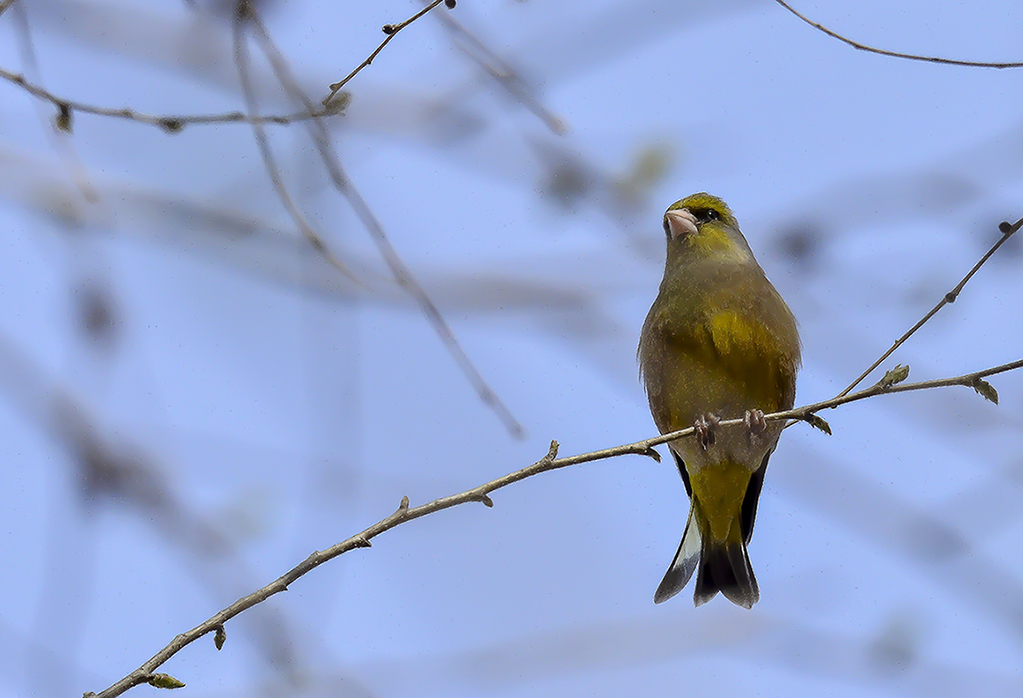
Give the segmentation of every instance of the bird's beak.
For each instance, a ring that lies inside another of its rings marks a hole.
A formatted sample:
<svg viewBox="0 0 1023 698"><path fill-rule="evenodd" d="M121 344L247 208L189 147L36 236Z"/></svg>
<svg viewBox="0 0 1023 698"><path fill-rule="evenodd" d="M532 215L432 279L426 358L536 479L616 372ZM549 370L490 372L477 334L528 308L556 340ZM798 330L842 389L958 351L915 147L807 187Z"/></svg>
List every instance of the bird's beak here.
<svg viewBox="0 0 1023 698"><path fill-rule="evenodd" d="M697 230L696 217L687 209L683 208L668 211L665 215L667 220L672 239L676 239L696 234Z"/></svg>

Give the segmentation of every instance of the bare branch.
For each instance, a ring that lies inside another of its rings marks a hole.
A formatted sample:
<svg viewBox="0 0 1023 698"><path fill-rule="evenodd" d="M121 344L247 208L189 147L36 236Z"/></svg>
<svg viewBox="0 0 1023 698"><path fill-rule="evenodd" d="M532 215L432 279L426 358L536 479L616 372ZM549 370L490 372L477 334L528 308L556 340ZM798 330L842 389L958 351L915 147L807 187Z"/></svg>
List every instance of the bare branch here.
<svg viewBox="0 0 1023 698"><path fill-rule="evenodd" d="M327 245L323 238L312 227L291 196L285 184L268 139L264 124L254 118L251 122L254 135L269 177L283 205L303 235L314 249L333 267L357 284L361 284L355 275ZM249 61L244 33L245 21L239 17L233 24L233 32L235 59L245 101L250 117L256 115L258 108L254 91L249 74Z"/></svg>
<svg viewBox="0 0 1023 698"><path fill-rule="evenodd" d="M253 123L286 125L315 118L330 117L338 114L346 107L345 102L338 100L329 107L317 110L313 113L306 111L282 115L251 116L241 112L231 112L211 114L171 115L153 115L137 111L131 108L111 108L98 106L63 98L26 79L24 75L16 73L0 68L0 78L6 80L37 98L51 103L59 113L74 112L128 120L155 126L169 133L179 133L186 125L193 124Z"/></svg>
<svg viewBox="0 0 1023 698"><path fill-rule="evenodd" d="M288 586L318 566L353 549L370 547L372 539L399 525L445 509L472 502L479 502L492 507L491 493L512 484L541 473L574 465L626 455L656 456L655 446L691 436L696 429L689 428L628 444L558 459L558 443L552 440L548 453L531 465L461 493L441 498L417 507L410 507L408 498L404 496L395 512L355 535L323 551L316 551L302 562L268 585L240 599L194 628L177 636L164 648L137 669L99 694L97 698L112 698L148 680L161 665L186 646L208 633L223 634L224 624L232 618L272 596L286 590ZM765 420L793 420L813 422L816 412L884 394L924 390L957 385L975 388L983 378L1023 367L1023 358L1016 361L955 377L897 385L884 380L871 387L855 393L785 411L764 415ZM723 428L746 425L745 417L721 420L717 426ZM86 698L98 695L87 693Z"/></svg>
<svg viewBox="0 0 1023 698"><path fill-rule="evenodd" d="M490 48L480 39L469 31L449 13L441 13L436 16L445 27L458 41L456 45L514 98L544 123L550 131L558 135L563 135L568 131L565 122L546 107L528 86L517 70Z"/></svg>
<svg viewBox="0 0 1023 698"><path fill-rule="evenodd" d="M856 49L880 55L924 62L971 67L979 67L1003 69L1008 68L1018 68L1023 67L1023 62L988 62L970 61L937 57L932 57L898 52L872 47L852 40L818 23L811 20L793 8L783 0L776 0L777 3L807 24L832 37Z"/></svg>
<svg viewBox="0 0 1023 698"><path fill-rule="evenodd" d="M987 261L1023 224L1023 218L1014 224L1004 221L998 225L1002 236L974 266L952 290L945 294L941 301L936 305L919 321L909 330L893 343L894 344L836 397L841 397L846 395L851 391L939 311L946 305L954 302L966 284L973 276Z"/></svg>
<svg viewBox="0 0 1023 698"><path fill-rule="evenodd" d="M379 45L364 61L340 81L329 85L330 93L322 100L322 104L326 106L331 104L339 91L353 78L365 68L369 66L386 45L403 29L429 12L446 0L433 0L427 6L404 21L397 24L387 24L382 27L382 31L386 34L386 38Z"/></svg>
<svg viewBox="0 0 1023 698"><path fill-rule="evenodd" d="M436 305L419 283L392 244L382 224L346 174L331 144L329 134L321 119L306 122L321 158L336 189L349 203L376 244L379 251L399 286L413 298L480 398L498 417L512 436L520 439L524 434L523 427L483 377L465 351ZM301 103L312 113L315 109L313 103L301 89L291 73L286 61L276 46L254 8L250 8L244 19L255 29L255 36L281 84L292 98Z"/></svg>

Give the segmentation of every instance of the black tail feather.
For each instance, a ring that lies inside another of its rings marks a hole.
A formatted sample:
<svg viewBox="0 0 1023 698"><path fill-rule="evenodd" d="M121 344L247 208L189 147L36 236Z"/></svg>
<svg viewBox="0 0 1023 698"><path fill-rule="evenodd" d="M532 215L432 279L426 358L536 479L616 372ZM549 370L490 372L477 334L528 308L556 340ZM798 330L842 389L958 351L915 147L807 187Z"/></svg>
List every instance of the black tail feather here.
<svg viewBox="0 0 1023 698"><path fill-rule="evenodd" d="M749 609L759 600L759 589L743 542L714 542L704 539L694 592L694 601L698 607L713 598L719 591L731 602Z"/></svg>
<svg viewBox="0 0 1023 698"><path fill-rule="evenodd" d="M748 545L751 539L756 516L758 502L762 489L767 466L771 453L769 451L764 457L759 467L752 475L741 507L740 522L744 542Z"/></svg>

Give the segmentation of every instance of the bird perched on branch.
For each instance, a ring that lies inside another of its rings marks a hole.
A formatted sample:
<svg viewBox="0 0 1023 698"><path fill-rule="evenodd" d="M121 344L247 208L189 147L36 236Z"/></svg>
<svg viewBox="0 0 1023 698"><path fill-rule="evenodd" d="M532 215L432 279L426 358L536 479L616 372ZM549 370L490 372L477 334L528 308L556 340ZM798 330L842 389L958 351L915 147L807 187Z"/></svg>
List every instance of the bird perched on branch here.
<svg viewBox="0 0 1023 698"><path fill-rule="evenodd" d="M696 571L694 602L700 606L720 592L733 603L750 609L759 599L759 590L747 552L768 460L774 450L784 425L782 421L765 422L763 413L790 409L794 403L796 374L800 361L800 344L795 318L756 260L732 212L720 198L698 192L669 206L662 223L667 237L667 256L663 280L643 327L638 352L641 373L656 426L662 434L694 426L697 433L669 444L691 502L685 532L673 561L654 595L657 604L679 593ZM745 427L717 428L718 420L745 417Z"/></svg>

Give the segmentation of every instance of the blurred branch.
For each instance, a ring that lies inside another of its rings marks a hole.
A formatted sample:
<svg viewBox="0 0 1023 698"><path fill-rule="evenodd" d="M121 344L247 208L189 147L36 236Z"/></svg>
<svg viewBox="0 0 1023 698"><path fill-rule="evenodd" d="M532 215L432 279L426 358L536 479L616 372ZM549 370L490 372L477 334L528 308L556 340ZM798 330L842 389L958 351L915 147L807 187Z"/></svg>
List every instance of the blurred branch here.
<svg viewBox="0 0 1023 698"><path fill-rule="evenodd" d="M24 75L16 73L0 68L0 77L23 89L32 95L54 105L62 119L70 121L71 115L75 112L128 120L156 126L169 133L177 133L190 124L244 123L277 124L286 125L315 118L334 116L342 111L347 104L347 100L337 100L328 108L321 109L312 114L307 111L282 115L251 116L239 111L211 114L175 115L154 115L140 112L128 107L120 108L101 107L63 98L27 80Z"/></svg>
<svg viewBox="0 0 1023 698"><path fill-rule="evenodd" d="M236 112L184 115L154 115L140 112L128 107L118 108L101 107L61 97L27 80L23 75L0 68L0 78L4 79L39 99L50 102L57 110L60 120L70 124L74 112L129 120L156 126L169 133L177 133L189 124L238 123L264 124L271 123L284 125L336 115L346 107L348 102L347 93L339 94L344 85L370 64L397 33L443 2L450 8L455 7L455 0L433 0L430 4L409 18L397 24L384 25L383 30L387 36L373 52L341 81L330 85L330 94L323 101L323 108L311 109L291 114L261 116ZM16 0L0 0L0 15L13 4ZM240 8L247 8L248 3L244 1L238 4Z"/></svg>
<svg viewBox="0 0 1023 698"><path fill-rule="evenodd" d="M514 98L530 111L546 125L550 131L558 135L564 135L567 131L567 127L563 120L546 108L518 72L512 66L449 14L443 13L437 16L446 29L457 39L456 45Z"/></svg>
<svg viewBox="0 0 1023 698"><path fill-rule="evenodd" d="M461 345L437 306L419 283L392 244L380 221L346 174L331 144L328 132L321 119L314 119L307 122L311 135L326 169L336 189L348 202L372 238L396 282L416 303L480 398L498 417L513 437L520 438L524 435L523 427L483 377ZM243 0L236 24L252 26L255 36L275 75L290 97L304 105L311 114L315 109L313 103L301 89L291 72L284 57L274 43L254 6Z"/></svg>
<svg viewBox="0 0 1023 698"><path fill-rule="evenodd" d="M353 78L365 68L369 66L386 45L403 29L429 12L444 1L449 9L455 7L455 0L433 0L427 6L407 19L397 24L387 24L382 27L382 31L386 34L386 38L378 46L364 61L340 81L329 85L330 93L323 99L322 104L327 107L333 102L338 92Z"/></svg>
<svg viewBox="0 0 1023 698"><path fill-rule="evenodd" d="M807 24L832 37L856 49L880 55L924 62L971 67L979 67L1003 69L1008 68L1018 68L1023 67L1023 62L989 62L969 61L904 53L872 47L852 40L818 23L811 20L793 8L783 0L776 0L777 3Z"/></svg>
<svg viewBox="0 0 1023 698"><path fill-rule="evenodd" d="M1023 224L1023 218L1014 224L1004 221L998 225L1002 236L987 252L952 290L945 294L941 301L936 305L919 321L909 330L893 343L894 344L836 397L841 397L846 395L852 390L868 375L884 361L939 311L946 305L954 302L967 283L973 276L987 261Z"/></svg>
<svg viewBox="0 0 1023 698"><path fill-rule="evenodd" d="M106 500L133 511L168 544L184 555L201 588L218 600L232 598L255 585L254 576L235 543L207 513L188 504L180 495L158 456L105 425L93 406L68 386L52 377L43 365L4 334L0 333L0 390L32 427L65 449L73 478L72 495L91 517L97 512L99 501ZM302 672L302 659L294 651L295 638L278 609L264 609L267 613L247 615L249 637L267 660L291 681ZM75 544L56 539L54 549L63 563L50 569L64 569L70 556L62 546ZM75 584L76 592L85 594L92 575L76 570L71 574L84 574ZM69 621L58 612L54 617L62 623L62 633ZM46 658L46 669L53 671L53 658ZM37 554L48 555L46 544ZM51 640L58 631L47 630Z"/></svg>
<svg viewBox="0 0 1023 698"><path fill-rule="evenodd" d="M323 238L312 227L293 199L285 183L269 142L264 125L257 120L251 121L255 139L270 180L282 204L302 234L318 254L333 267L357 284L360 282L354 274L327 245ZM240 17L233 25L233 34L235 61L247 109L250 116L256 116L258 109L256 98L249 73L250 64L245 37L243 31L245 24ZM312 114L314 110L309 110L308 114Z"/></svg>
<svg viewBox="0 0 1023 698"><path fill-rule="evenodd" d="M72 131L72 111L65 106L58 108L55 116L50 122L43 106L37 102L39 116L45 126L48 122L53 124L55 128L46 130L47 134L79 190L87 201L98 201L99 195L91 181L87 168L83 164L76 151L69 136ZM25 3L19 3L14 8L13 18L17 27L16 31L24 72L37 88L42 90L43 79L30 29Z"/></svg>
<svg viewBox="0 0 1023 698"><path fill-rule="evenodd" d="M463 492L438 499L417 507L410 507L408 497L403 497L397 510L361 532L323 551L314 552L302 562L274 581L222 610L197 626L177 636L164 648L137 669L99 694L85 693L86 698L113 698L140 684L149 682L156 669L182 649L206 634L217 633L222 645L225 623L246 610L287 589L294 582L320 565L353 549L371 547L371 539L402 524L445 509L476 501L492 508L490 493L538 474L574 465L627 455L644 455L659 460L660 456L652 447L693 435L695 428L689 428L632 443L573 456L557 458L559 444L553 440L547 454L529 466ZM908 367L897 368L872 387L847 395L789 410L765 415L765 420L793 420L806 421L820 428L828 427L815 413L822 410L885 394L925 390L956 385L972 387L990 400L991 396L982 386L994 391L983 378L1023 367L1023 358L1016 361L958 376L921 382L898 384L908 373ZM718 428L734 427L747 424L744 417L719 421Z"/></svg>

